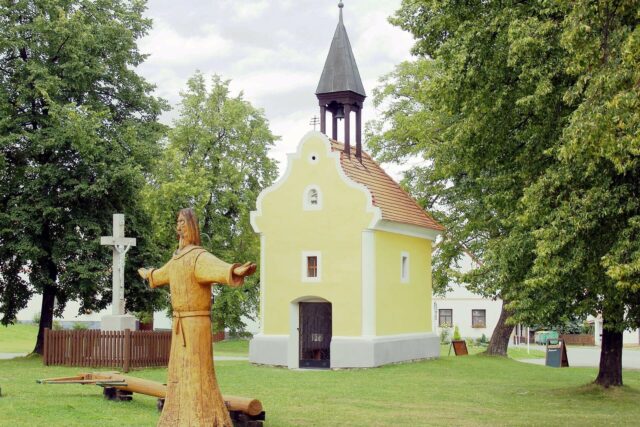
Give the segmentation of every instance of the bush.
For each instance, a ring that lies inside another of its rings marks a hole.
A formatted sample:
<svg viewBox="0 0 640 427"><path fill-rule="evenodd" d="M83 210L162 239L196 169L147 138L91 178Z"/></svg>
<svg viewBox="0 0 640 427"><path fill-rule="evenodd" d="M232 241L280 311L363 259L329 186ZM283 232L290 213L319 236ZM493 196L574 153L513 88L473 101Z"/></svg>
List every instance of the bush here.
<svg viewBox="0 0 640 427"><path fill-rule="evenodd" d="M585 321L582 326L581 334L586 334L593 335L594 333L594 324L591 324L586 321Z"/></svg>
<svg viewBox="0 0 640 427"><path fill-rule="evenodd" d="M481 337L477 339L477 345L482 346L484 346L488 344L488 340L485 334L483 333Z"/></svg>
<svg viewBox="0 0 640 427"><path fill-rule="evenodd" d="M147 324L152 322L154 317L153 316L153 312L135 312L134 315L139 321L140 323L144 323Z"/></svg>
<svg viewBox="0 0 640 427"><path fill-rule="evenodd" d="M41 313L39 312L37 313L35 313L33 317L33 323L37 325L39 325L41 317Z"/></svg>
<svg viewBox="0 0 640 427"><path fill-rule="evenodd" d="M56 320L53 320L52 329L53 330L62 330L64 329L60 321Z"/></svg>
<svg viewBox="0 0 640 427"><path fill-rule="evenodd" d="M440 342L443 344L448 344L450 341L450 327L448 324L444 323L441 327L440 338Z"/></svg>
<svg viewBox="0 0 640 427"><path fill-rule="evenodd" d="M456 340L461 340L461 337L458 326L456 325L454 329L453 338L453 340L458 341Z"/></svg>
<svg viewBox="0 0 640 427"><path fill-rule="evenodd" d="M83 322L75 322L72 327L73 330L88 330L89 328L87 324Z"/></svg>

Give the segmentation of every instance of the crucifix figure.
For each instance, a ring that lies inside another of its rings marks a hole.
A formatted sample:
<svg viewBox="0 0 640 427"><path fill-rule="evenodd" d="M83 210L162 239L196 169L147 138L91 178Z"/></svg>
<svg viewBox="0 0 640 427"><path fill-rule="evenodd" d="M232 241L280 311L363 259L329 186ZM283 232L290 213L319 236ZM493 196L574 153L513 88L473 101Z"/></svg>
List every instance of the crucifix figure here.
<svg viewBox="0 0 640 427"><path fill-rule="evenodd" d="M125 224L124 214L113 214L113 236L101 236L101 245L109 246L113 247L112 287L112 315L117 316L125 315L124 284L124 277L125 257L127 252L132 246L136 246L136 239L132 238L124 237L124 222Z"/></svg>

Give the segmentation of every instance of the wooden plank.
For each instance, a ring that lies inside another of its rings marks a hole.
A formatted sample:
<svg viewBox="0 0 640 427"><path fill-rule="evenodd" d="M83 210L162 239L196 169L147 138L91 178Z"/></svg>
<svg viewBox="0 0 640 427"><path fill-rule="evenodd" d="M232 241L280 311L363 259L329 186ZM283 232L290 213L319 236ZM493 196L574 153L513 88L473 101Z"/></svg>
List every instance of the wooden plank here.
<svg viewBox="0 0 640 427"><path fill-rule="evenodd" d="M130 365L131 359L131 332L128 328L124 332L122 351L122 357L123 361L122 362L123 370L125 373L129 372Z"/></svg>
<svg viewBox="0 0 640 427"><path fill-rule="evenodd" d="M49 336L48 338L49 332L49 328L45 328L44 331L44 352L43 363L46 367L48 364L48 360L49 352L48 354Z"/></svg>

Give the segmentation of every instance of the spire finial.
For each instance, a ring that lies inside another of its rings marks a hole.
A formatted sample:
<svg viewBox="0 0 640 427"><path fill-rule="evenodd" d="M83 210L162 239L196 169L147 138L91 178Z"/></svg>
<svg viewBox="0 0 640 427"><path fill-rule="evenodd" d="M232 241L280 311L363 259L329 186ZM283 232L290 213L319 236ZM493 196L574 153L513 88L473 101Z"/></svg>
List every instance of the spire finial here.
<svg viewBox="0 0 640 427"><path fill-rule="evenodd" d="M341 22L343 21L343 17L342 10L344 6L342 0L340 0L338 6L340 10L339 15L339 21Z"/></svg>

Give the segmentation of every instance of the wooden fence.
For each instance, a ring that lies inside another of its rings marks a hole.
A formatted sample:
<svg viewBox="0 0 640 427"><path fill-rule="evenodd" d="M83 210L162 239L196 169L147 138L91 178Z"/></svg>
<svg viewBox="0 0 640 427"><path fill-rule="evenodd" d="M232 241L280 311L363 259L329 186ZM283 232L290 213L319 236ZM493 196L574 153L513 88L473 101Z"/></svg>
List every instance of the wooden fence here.
<svg viewBox="0 0 640 427"><path fill-rule="evenodd" d="M43 361L44 365L55 365L89 367L116 367L127 373L133 367L168 366L171 341L171 331L129 331L71 330L55 330L45 329L44 352ZM212 335L214 342L224 340L224 332Z"/></svg>
<svg viewBox="0 0 640 427"><path fill-rule="evenodd" d="M118 367L127 373L131 367L165 366L168 364L171 341L171 332L139 331L59 330L53 330L45 329L44 355L43 359L44 365L56 365L90 367Z"/></svg>
<svg viewBox="0 0 640 427"><path fill-rule="evenodd" d="M595 346L595 338L593 334L561 334L559 339L563 340L566 345L580 345Z"/></svg>

